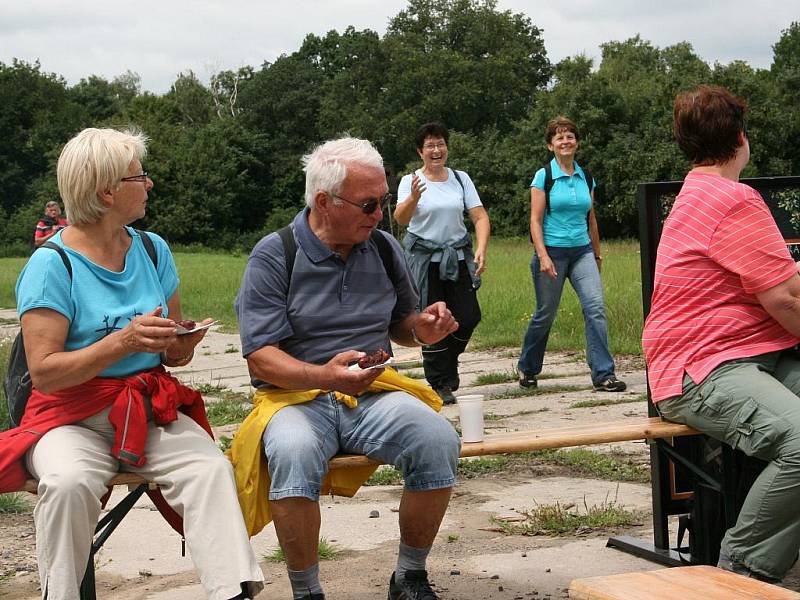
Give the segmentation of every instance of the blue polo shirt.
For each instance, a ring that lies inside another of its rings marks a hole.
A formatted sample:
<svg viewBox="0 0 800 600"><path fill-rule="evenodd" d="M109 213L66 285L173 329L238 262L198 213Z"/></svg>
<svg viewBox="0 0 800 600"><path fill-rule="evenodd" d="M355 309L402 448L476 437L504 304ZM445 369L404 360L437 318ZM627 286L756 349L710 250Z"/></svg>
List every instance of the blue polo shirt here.
<svg viewBox="0 0 800 600"><path fill-rule="evenodd" d="M377 247L371 239L354 246L346 261L319 240L308 224L309 209L305 208L292 222L297 248L290 286L287 277L283 245L277 232L271 233L258 242L250 255L234 306L238 317L243 356L247 355L267 345L279 345L282 350L297 359L314 364L325 364L336 354L349 350L369 352L382 348L391 353L389 328L416 310L418 292L410 277L400 245L392 236L385 234L392 247L397 286L393 285L385 270ZM254 387L265 386L264 382L254 379Z"/></svg>
<svg viewBox="0 0 800 600"><path fill-rule="evenodd" d="M591 207L591 197L584 172L578 163L574 163L574 172L571 176L564 173L554 157L550 163L554 183L549 195L550 205L550 214L545 209L543 225L544 246L567 247L575 247L584 246L590 243L587 222L587 214ZM536 173L530 185L544 191L545 184L545 169L541 168Z"/></svg>

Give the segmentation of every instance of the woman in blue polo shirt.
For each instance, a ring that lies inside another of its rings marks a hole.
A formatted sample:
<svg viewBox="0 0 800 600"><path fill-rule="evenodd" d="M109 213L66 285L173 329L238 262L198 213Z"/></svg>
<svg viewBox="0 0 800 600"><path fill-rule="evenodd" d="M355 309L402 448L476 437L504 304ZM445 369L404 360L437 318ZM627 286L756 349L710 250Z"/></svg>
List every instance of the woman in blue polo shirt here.
<svg viewBox="0 0 800 600"><path fill-rule="evenodd" d="M519 383L522 388L536 388L537 376L542 370L545 350L551 327L557 313L565 280L569 279L579 298L584 315L587 345L586 352L594 389L600 391L623 391L627 385L616 378L614 361L609 348L600 269L602 262L598 229L593 208L594 184L575 160L580 138L576 124L564 116L550 120L546 128L545 137L548 148L555 155L548 166L537 171L531 184L531 207L530 232L535 251L531 264L537 307L526 332L518 365Z"/></svg>

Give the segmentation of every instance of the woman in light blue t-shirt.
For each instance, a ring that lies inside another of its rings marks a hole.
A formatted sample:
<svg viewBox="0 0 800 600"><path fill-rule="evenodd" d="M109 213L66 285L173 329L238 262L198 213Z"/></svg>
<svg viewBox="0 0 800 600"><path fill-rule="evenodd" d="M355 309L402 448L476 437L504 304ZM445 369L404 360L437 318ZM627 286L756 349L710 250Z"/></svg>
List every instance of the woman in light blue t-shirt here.
<svg viewBox="0 0 800 600"><path fill-rule="evenodd" d="M467 173L447 168L449 132L441 123L432 122L419 127L415 137L417 151L423 162L423 167L403 177L398 188L398 203L394 215L397 222L408 227L403 243L410 269L420 291L420 308L437 301L444 301L459 324L459 329L436 344L426 345L421 339L424 369L427 381L447 405L456 402L453 392L459 388L458 357L464 351L473 331L480 321L481 315L476 295L485 266L486 252L490 235L490 222L473 183ZM472 238L463 222L465 211L474 224L476 243L473 253Z"/></svg>
<svg viewBox="0 0 800 600"><path fill-rule="evenodd" d="M525 335L518 365L519 385L524 388L536 388L538 375L542 370L547 341L558 310L565 280L569 279L579 298L584 316L587 347L586 353L594 389L600 391L624 391L626 384L616 378L614 361L609 349L602 283L600 276L602 261L599 234L593 206L594 182L575 161L580 138L576 124L565 117L557 117L548 123L545 133L547 146L554 156L547 167L537 171L531 184L531 204L530 233L535 252L531 262L531 270L536 296L536 308Z"/></svg>
<svg viewBox="0 0 800 600"><path fill-rule="evenodd" d="M209 597L232 599L250 598L261 589L263 577L251 547L238 502L232 467L212 439L200 394L175 380L164 368L188 365L206 330L178 334L181 309L176 268L169 248L160 236L132 229L129 224L144 217L153 182L140 164L146 153L144 134L92 128L83 130L65 145L57 164L58 185L70 223L34 253L20 275L15 292L32 386L20 427L27 435L18 446L0 444L0 458L24 451L24 466L38 481L39 499L34 517L41 586L52 597L77 599L81 582L77 576L89 561L90 545L108 481L120 470L137 473L159 484L159 508L177 529L179 517L191 556Z"/></svg>

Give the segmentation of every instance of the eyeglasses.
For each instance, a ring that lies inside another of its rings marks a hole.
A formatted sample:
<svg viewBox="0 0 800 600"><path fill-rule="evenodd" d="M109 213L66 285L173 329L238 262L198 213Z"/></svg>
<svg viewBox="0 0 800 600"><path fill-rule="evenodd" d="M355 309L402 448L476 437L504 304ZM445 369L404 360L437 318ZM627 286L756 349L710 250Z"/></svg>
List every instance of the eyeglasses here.
<svg viewBox="0 0 800 600"><path fill-rule="evenodd" d="M439 143L431 144L424 144L423 147L424 150L431 150L446 149L448 145L444 142L437 142Z"/></svg>
<svg viewBox="0 0 800 600"><path fill-rule="evenodd" d="M334 197L344 201L354 206L359 206L364 214L371 214L378 208L379 204L382 211L383 211L392 198L392 193L387 193L379 199L372 199L364 203L354 202L336 194L330 194Z"/></svg>
<svg viewBox="0 0 800 600"><path fill-rule="evenodd" d="M120 178L122 182L128 181L135 182L146 182L149 176L147 172L142 172L141 174Z"/></svg>

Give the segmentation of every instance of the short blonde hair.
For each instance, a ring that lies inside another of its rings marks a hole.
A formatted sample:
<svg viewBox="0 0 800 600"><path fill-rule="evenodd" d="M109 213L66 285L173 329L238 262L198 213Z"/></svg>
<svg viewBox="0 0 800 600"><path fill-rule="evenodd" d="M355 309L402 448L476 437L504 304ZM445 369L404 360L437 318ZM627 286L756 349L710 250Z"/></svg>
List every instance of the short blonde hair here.
<svg viewBox="0 0 800 600"><path fill-rule="evenodd" d="M147 137L139 131L133 130L120 131L112 129L87 128L71 139L64 147L58 160L57 175L59 191L64 203L67 218L71 224L86 224L98 221L107 208L99 201L98 194L104 190L117 189L130 167L131 162L136 159L142 161L146 154Z"/></svg>

